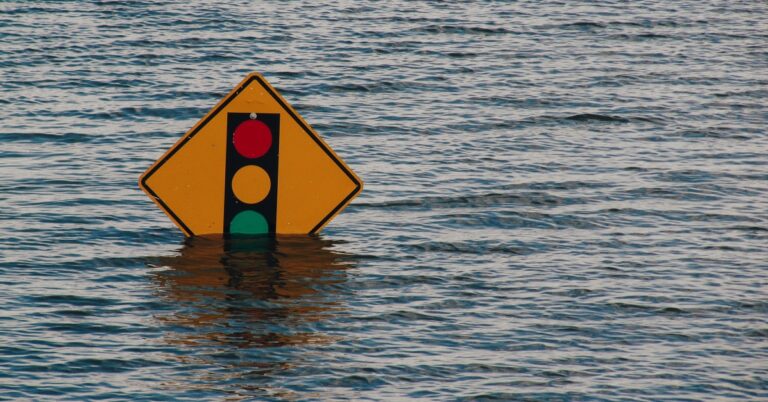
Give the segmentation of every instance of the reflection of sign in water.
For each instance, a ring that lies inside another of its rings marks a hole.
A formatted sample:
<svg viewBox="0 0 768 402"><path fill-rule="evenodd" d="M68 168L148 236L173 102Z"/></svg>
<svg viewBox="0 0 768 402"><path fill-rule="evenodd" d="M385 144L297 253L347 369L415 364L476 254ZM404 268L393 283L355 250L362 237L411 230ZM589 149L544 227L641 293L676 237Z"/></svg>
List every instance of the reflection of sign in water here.
<svg viewBox="0 0 768 402"><path fill-rule="evenodd" d="M183 375L167 379L165 386L175 389L205 390L206 394L221 393L223 399L233 398L237 400L293 399L294 393L276 384L271 373L282 372L306 364L307 351L313 344L326 345L337 339L322 332L324 322L345 308L346 269L350 267L350 256L331 251L332 242L313 237L254 237L225 241L203 237L188 238L178 256L152 259L159 267L151 276L162 306L155 318L163 334L161 349L172 351L170 363L184 366Z"/></svg>
<svg viewBox="0 0 768 402"><path fill-rule="evenodd" d="M183 344L228 345L240 347L263 347L324 342L330 341L329 337L310 331L309 324L327 318L343 307L340 284L344 283L349 263L330 250L331 242L313 237L244 238L226 242L216 239L198 237L188 239L179 256L159 259L158 263L170 269L155 274L154 281L161 297L171 309L170 313L157 318L166 323L184 328L176 333L168 333L170 342Z"/></svg>
<svg viewBox="0 0 768 402"><path fill-rule="evenodd" d="M318 232L362 190L362 182L354 173L261 75L254 73L249 75L184 136L142 175L139 185L187 236L210 234L305 234Z"/></svg>

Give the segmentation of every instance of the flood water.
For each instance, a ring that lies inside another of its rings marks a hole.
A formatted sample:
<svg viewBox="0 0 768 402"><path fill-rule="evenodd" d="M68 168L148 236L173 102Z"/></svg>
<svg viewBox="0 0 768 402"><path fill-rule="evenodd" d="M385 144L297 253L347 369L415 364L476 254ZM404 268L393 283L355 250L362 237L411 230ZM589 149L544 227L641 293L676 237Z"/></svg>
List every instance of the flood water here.
<svg viewBox="0 0 768 402"><path fill-rule="evenodd" d="M738 400L768 399L768 4L763 1L683 1L619 2L306 2L91 1L0 2L0 400ZM138 176L252 70L263 74L366 183L363 193L318 236L223 240L185 237L137 187Z"/></svg>

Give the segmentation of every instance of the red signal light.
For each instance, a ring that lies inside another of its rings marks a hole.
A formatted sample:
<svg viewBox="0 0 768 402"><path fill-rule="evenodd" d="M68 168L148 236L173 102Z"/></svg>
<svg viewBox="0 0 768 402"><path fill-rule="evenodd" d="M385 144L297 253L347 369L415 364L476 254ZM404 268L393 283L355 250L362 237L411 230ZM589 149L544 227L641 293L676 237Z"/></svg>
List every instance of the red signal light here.
<svg viewBox="0 0 768 402"><path fill-rule="evenodd" d="M270 128L263 122L258 120L250 119L241 123L235 130L233 137L233 143L235 148L239 154L247 158L258 158L264 155L270 148L272 144L272 134Z"/></svg>

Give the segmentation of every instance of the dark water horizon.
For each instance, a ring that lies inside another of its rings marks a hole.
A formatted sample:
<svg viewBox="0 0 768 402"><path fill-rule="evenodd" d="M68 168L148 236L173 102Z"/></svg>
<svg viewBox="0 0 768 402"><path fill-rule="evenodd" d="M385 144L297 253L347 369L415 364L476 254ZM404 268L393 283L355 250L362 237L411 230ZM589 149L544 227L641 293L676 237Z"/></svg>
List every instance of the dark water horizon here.
<svg viewBox="0 0 768 402"><path fill-rule="evenodd" d="M768 400L768 133L768 6L764 1L708 2L365 2L304 3L300 2L96 1L0 2L0 400ZM263 74L366 183L363 193L319 235L227 240L214 237L186 238L138 188L138 176L252 70Z"/></svg>

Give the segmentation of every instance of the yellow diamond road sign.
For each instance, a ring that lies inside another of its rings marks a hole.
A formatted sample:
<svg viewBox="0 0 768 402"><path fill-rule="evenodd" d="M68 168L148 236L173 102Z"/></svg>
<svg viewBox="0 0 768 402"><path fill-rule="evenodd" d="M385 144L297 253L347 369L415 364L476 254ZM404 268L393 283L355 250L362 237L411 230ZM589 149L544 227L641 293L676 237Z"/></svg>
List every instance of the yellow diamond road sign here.
<svg viewBox="0 0 768 402"><path fill-rule="evenodd" d="M141 176L139 185L187 236L210 234L309 234L317 232L345 207L362 189L362 182L356 175L260 74L251 73Z"/></svg>

